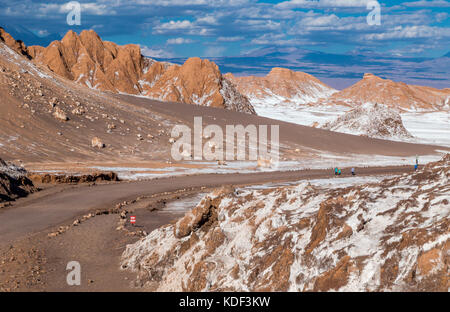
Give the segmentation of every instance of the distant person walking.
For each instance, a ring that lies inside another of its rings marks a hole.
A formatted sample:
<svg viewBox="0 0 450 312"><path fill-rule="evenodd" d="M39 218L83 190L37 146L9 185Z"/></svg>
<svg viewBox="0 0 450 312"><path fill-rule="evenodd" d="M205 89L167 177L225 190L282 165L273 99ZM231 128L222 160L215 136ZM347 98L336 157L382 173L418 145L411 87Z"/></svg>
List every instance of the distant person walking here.
<svg viewBox="0 0 450 312"><path fill-rule="evenodd" d="M416 156L416 161L415 166L414 167L416 172L418 170L419 162L419 158L417 154Z"/></svg>
<svg viewBox="0 0 450 312"><path fill-rule="evenodd" d="M335 176L339 175L338 174L338 168L336 167L334 171L335 171Z"/></svg>
<svg viewBox="0 0 450 312"><path fill-rule="evenodd" d="M356 175L355 170L355 168L352 168L351 171L352 176L355 176Z"/></svg>

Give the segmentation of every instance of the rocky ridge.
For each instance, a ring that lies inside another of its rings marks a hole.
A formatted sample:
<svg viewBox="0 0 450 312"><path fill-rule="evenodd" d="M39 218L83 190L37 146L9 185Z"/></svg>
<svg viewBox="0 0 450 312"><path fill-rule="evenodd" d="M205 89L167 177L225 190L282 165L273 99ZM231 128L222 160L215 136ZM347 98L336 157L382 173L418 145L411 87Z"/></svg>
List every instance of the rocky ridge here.
<svg viewBox="0 0 450 312"><path fill-rule="evenodd" d="M439 90L431 87L408 85L402 82L397 82L387 79L383 79L370 73L366 73L361 81L333 95L324 101L328 104L343 105L355 107L365 103L379 103L401 111L423 111L446 110L450 110L450 93L448 89Z"/></svg>
<svg viewBox="0 0 450 312"><path fill-rule="evenodd" d="M106 155L111 159L125 155L131 159L139 158L142 154L160 157L168 154L170 130L176 121L170 116L162 115L131 105L116 98L113 95L87 88L57 75L44 66L34 63L30 59L14 50L15 43L0 41L0 93L2 97L2 104L0 108L0 153L6 158L18 162L41 158L57 160L80 158L88 156L92 159ZM92 147L92 142L97 137L102 148ZM155 145L162 147L149 149L149 145Z"/></svg>
<svg viewBox="0 0 450 312"><path fill-rule="evenodd" d="M397 111L384 105L378 104L366 103L340 116L334 121L328 122L321 126L321 128L337 132L347 133L357 135L361 135L374 138L399 140L412 139L413 137L406 129L403 124L401 116Z"/></svg>
<svg viewBox="0 0 450 312"><path fill-rule="evenodd" d="M449 290L450 210L450 155L446 155L441 161L429 164L417 172L387 179L380 182L333 188L305 183L295 186L252 191L223 189L206 196L196 207L177 222L158 229L133 245L129 245L123 255L122 267L139 273L136 284L150 290L169 291L445 291Z"/></svg>
<svg viewBox="0 0 450 312"><path fill-rule="evenodd" d="M261 102L269 102L279 104L288 104L299 105L313 103L322 98L327 98L337 91L323 83L314 76L301 72L297 72L284 68L273 68L267 76L263 77L250 76L248 77L237 77L230 73L225 75L227 78L235 84L239 92L247 96L250 100L252 104L257 105Z"/></svg>
<svg viewBox="0 0 450 312"><path fill-rule="evenodd" d="M18 40L16 40L8 33L1 27L0 28L0 42L3 42L12 49L16 52L28 58L32 58L29 54L28 48L26 46L22 41Z"/></svg>
<svg viewBox="0 0 450 312"><path fill-rule="evenodd" d="M8 163L0 159L0 202L11 201L16 199L20 197L24 197L31 193L35 192L37 190L34 186L31 180L26 177L27 172L21 167L19 167L11 163Z"/></svg>
<svg viewBox="0 0 450 312"><path fill-rule="evenodd" d="M143 96L163 101L181 102L192 104L223 108L254 114L254 110L246 97L241 95L226 79L220 72L215 63L197 58L188 59L182 66L163 62L159 62L141 55L140 46L132 44L121 46L111 42L103 41L92 29L90 31L82 31L79 35L72 31L68 32L61 41L54 41L48 47L32 46L28 48L31 57L38 63L45 65L56 74L90 88L105 91Z"/></svg>

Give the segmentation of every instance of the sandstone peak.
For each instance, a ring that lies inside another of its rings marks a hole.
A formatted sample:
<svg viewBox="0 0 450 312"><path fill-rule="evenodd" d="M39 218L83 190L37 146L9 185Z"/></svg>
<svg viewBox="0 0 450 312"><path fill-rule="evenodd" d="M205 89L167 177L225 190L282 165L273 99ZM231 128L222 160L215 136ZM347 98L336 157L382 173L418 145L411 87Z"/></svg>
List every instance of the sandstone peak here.
<svg viewBox="0 0 450 312"><path fill-rule="evenodd" d="M378 82L382 81L389 82L393 82L391 81L392 80L384 79L374 74L370 73L365 73L362 80L372 81L376 81Z"/></svg>
<svg viewBox="0 0 450 312"><path fill-rule="evenodd" d="M146 78L149 83L143 85L143 94L151 98L165 101L182 102L204 106L219 107L250 113L256 113L247 98L241 95L231 83L221 74L217 65L209 60L203 60L196 57L188 59L183 65L173 65L165 69L161 67L160 63L156 63L152 65Z"/></svg>
<svg viewBox="0 0 450 312"><path fill-rule="evenodd" d="M37 46L30 47L32 57L57 74L93 89L113 92L147 96L154 99L225 108L254 113L253 109L247 99L243 96L222 76L217 65L209 60L203 60L197 57L188 59L183 65L179 65L157 62L152 59L142 56L140 46L133 44L120 46L112 42L102 41L99 35L93 30L84 30L78 35L73 31L68 31L61 41L55 41L45 48Z"/></svg>
<svg viewBox="0 0 450 312"><path fill-rule="evenodd" d="M16 40L8 33L1 27L0 28L0 42L4 42L7 46L18 53L27 57L27 58L31 58L30 57L28 49L24 43L20 40Z"/></svg>
<svg viewBox="0 0 450 312"><path fill-rule="evenodd" d="M214 63L206 59L202 59L198 57L191 57L186 60L184 65L187 66L206 67L213 67L218 69L217 65Z"/></svg>
<svg viewBox="0 0 450 312"><path fill-rule="evenodd" d="M371 73L365 73L363 77L363 79L378 78L379 78L379 77Z"/></svg>
<svg viewBox="0 0 450 312"><path fill-rule="evenodd" d="M223 75L225 76L224 77L230 80L232 80L237 77L232 73L227 73Z"/></svg>
<svg viewBox="0 0 450 312"><path fill-rule="evenodd" d="M225 76L232 81L237 86L238 90L249 98L253 105L263 105L268 102L291 103L294 105L311 103L316 101L321 98L327 97L336 91L322 82L314 76L301 72L296 72L287 68L275 67L264 77L257 77L253 76L245 77L236 77L230 73Z"/></svg>
<svg viewBox="0 0 450 312"><path fill-rule="evenodd" d="M78 37L77 33L71 30L70 29L62 39L61 42L68 42L66 43L72 42L78 39Z"/></svg>
<svg viewBox="0 0 450 312"><path fill-rule="evenodd" d="M275 67L273 68L272 68L268 75L276 74L281 73L292 73L293 71L289 69L280 67Z"/></svg>
<svg viewBox="0 0 450 312"><path fill-rule="evenodd" d="M445 89L441 90L429 87L409 85L403 82L396 82L388 79L384 79L370 73L366 73L362 79L353 85L335 94L326 101L331 104L340 104L354 106L358 106L365 103L377 103L386 105L392 108L409 110L413 109L426 110L439 110L443 108L447 105L450 98L450 92Z"/></svg>
<svg viewBox="0 0 450 312"><path fill-rule="evenodd" d="M84 30L80 33L80 37L94 38L97 39L101 40L100 36L93 30ZM74 33L73 31L70 32ZM76 36L76 33L75 34Z"/></svg>
<svg viewBox="0 0 450 312"><path fill-rule="evenodd" d="M199 74L200 72L212 74L218 78L221 74L217 65L214 63L206 59L201 59L197 57L193 57L186 60L186 61L180 68L181 71L190 75L195 74Z"/></svg>

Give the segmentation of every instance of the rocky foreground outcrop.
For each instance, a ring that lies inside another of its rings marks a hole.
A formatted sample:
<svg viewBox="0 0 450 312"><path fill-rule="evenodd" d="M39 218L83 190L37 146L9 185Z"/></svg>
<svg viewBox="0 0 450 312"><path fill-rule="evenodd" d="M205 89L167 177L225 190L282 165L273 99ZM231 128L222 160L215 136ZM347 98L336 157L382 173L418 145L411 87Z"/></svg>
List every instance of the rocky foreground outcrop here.
<svg viewBox="0 0 450 312"><path fill-rule="evenodd" d="M140 46L132 44L121 46L111 42L103 41L93 30L88 31L82 31L79 35L70 30L61 41L54 41L48 47L32 46L28 48L29 53L35 61L46 66L55 73L68 79L90 88L117 93L124 93L136 95L142 95L153 99L223 108L254 114L254 109L246 97L241 95L230 82L222 76L216 64L207 60L196 58L188 59L182 66L163 62L159 62L141 55Z"/></svg>
<svg viewBox="0 0 450 312"><path fill-rule="evenodd" d="M9 47L16 52L28 58L32 58L29 54L28 48L26 46L22 41L18 40L16 40L8 33L1 27L0 28L0 42L3 42Z"/></svg>
<svg viewBox="0 0 450 312"><path fill-rule="evenodd" d="M33 184L31 180L26 177L26 171L22 168L6 162L0 159L0 202L11 201L21 197L27 196L28 194L37 191Z"/></svg>
<svg viewBox="0 0 450 312"><path fill-rule="evenodd" d="M98 172L94 173L81 175L65 175L45 174L41 174L33 173L28 175L29 179L36 183L53 184L74 184L85 183L102 182L106 181L113 182L120 181L117 174L114 172Z"/></svg>
<svg viewBox="0 0 450 312"><path fill-rule="evenodd" d="M386 179L379 183L372 183L342 188L327 188L304 183L297 186L254 191L245 191L220 190L205 197L198 206L176 223L162 227L137 243L128 246L123 255L123 267L138 272L137 284L153 290L166 291L411 291L449 291L450 237L450 154L442 160L428 165L418 172Z"/></svg>
<svg viewBox="0 0 450 312"><path fill-rule="evenodd" d="M335 120L324 124L321 128L337 132L347 133L357 135L361 135L376 138L394 140L412 139L413 137L404 126L402 120L401 115L395 110L384 105L378 104L366 103L340 116Z"/></svg>

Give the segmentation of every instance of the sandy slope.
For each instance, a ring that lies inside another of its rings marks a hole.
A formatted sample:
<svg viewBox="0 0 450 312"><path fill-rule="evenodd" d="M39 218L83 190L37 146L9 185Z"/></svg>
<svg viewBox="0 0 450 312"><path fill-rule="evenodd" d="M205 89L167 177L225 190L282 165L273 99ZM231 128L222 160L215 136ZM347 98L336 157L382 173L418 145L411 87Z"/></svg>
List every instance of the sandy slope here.
<svg viewBox="0 0 450 312"><path fill-rule="evenodd" d="M144 107L157 113L170 115L188 125L192 124L194 116L202 116L204 125L211 124L216 124L224 128L228 124L241 124L245 126L249 124L260 125L280 125L280 143L286 147L282 152L287 150L291 151L297 147L307 154L313 155L319 151L346 154L346 153L359 154L370 154L392 156L400 156L433 154L434 150L442 148L436 146L402 143L338 133L329 131L256 116L229 111L206 107L201 107L178 103L165 103L153 101L147 99L129 96L118 96L118 98L128 102L139 107Z"/></svg>
<svg viewBox="0 0 450 312"><path fill-rule="evenodd" d="M222 125L253 124L280 125L281 150L282 156L287 159L315 157L321 153L331 152L335 153L370 154L398 156L433 154L438 147L397 143L358 137L295 125L243 113L234 112L223 109L176 103L160 102L137 97L108 94L83 87L55 75L44 68L39 67L7 47L4 43L0 43L0 93L2 100L0 119L0 151L4 159L27 162L88 161L125 161L149 160L170 161L170 132L174 125L181 124L191 125L195 116L203 116L206 123ZM105 148L92 147L91 143L94 138L98 138ZM294 153L297 148L300 152Z"/></svg>

